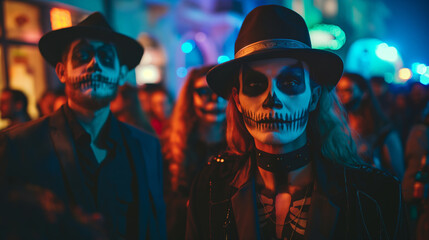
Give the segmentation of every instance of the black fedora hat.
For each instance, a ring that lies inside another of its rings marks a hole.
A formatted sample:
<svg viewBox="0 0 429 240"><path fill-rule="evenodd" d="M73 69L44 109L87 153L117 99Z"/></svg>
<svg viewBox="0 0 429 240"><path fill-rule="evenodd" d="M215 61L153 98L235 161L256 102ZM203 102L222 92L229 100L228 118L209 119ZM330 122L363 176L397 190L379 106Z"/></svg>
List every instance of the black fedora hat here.
<svg viewBox="0 0 429 240"><path fill-rule="evenodd" d="M287 8L276 5L264 5L253 9L245 18L235 43L235 58L211 69L207 76L207 81L212 90L224 98L228 98L231 92L239 68L242 63L252 61L273 58L284 58L288 57L302 60L308 64L314 81L319 84L325 86L331 89L338 83L343 71L343 62L341 58L332 52L321 50L311 48L311 43L308 29L306 24L301 16L295 12Z"/></svg>
<svg viewBox="0 0 429 240"><path fill-rule="evenodd" d="M115 32L110 26L102 14L98 12L94 12L75 26L52 31L45 34L39 41L39 50L48 63L55 67L57 63L61 61L61 57L67 46L73 41L79 38L85 37L112 42L115 46L117 50L119 59L121 65L125 65L130 69L135 68L139 63L143 54L143 47L138 42L131 38L122 34Z"/></svg>

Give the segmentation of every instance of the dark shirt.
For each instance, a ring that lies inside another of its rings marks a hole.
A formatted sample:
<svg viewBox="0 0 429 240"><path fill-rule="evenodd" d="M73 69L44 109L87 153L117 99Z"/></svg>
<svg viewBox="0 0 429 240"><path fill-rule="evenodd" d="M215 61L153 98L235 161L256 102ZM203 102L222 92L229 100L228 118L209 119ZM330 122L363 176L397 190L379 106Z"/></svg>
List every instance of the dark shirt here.
<svg viewBox="0 0 429 240"><path fill-rule="evenodd" d="M128 238L137 234L137 216L138 212L137 205L137 183L134 168L131 160L127 153L127 149L125 145L116 119L110 114L106 122L100 131L99 139L102 141L99 147L107 150L106 158L99 164L91 148L91 137L78 122L74 113L67 105L64 109L72 134L75 145L77 159L79 163L85 186L81 187L89 189L90 195L85 203L75 203L84 207L92 213L96 212L101 213L108 233L112 239L117 239Z"/></svg>

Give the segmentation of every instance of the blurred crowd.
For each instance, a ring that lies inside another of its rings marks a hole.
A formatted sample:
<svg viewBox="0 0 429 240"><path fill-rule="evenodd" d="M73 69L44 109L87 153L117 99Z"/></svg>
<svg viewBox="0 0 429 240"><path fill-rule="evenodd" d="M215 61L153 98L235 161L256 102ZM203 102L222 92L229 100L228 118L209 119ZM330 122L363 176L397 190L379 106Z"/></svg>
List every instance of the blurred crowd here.
<svg viewBox="0 0 429 240"><path fill-rule="evenodd" d="M195 176L203 167L212 155L226 148L225 130L226 122L225 112L227 101L215 94L207 85L205 76L212 66L199 66L191 70L175 100L162 84L148 84L137 87L126 84L120 87L116 98L111 104L111 111L119 120L156 135L161 141L164 158L164 189L167 208L167 224L168 236L174 236L174 239L185 239L186 210L190 187ZM334 90L347 113L347 117L358 152L363 161L377 168L385 170L402 181L403 194L408 206L410 224L414 236L427 234L429 210L428 197L429 168L425 158L429 152L429 91L428 87L417 82L399 85L387 84L383 77L374 77L367 79L358 74L345 72ZM31 120L27 112L27 97L19 90L6 88L1 91L0 104L1 118L9 122L8 127ZM63 90L45 91L37 103L40 117L49 115L67 101Z"/></svg>

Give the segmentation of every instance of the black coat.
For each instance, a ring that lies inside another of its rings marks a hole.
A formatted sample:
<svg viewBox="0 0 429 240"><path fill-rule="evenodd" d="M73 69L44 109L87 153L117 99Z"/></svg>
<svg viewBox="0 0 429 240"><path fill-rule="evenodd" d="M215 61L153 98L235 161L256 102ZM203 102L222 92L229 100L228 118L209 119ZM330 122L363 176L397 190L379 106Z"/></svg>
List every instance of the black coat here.
<svg viewBox="0 0 429 240"><path fill-rule="evenodd" d="M88 196L91 194L87 188L83 188L83 178L76 160L76 147L66 120L64 109L62 108L50 115L0 132L0 185L12 186L29 184L36 185L51 191L63 202L70 207L74 202L83 203L88 202ZM136 239L166 239L165 214L165 206L163 198L162 179L162 164L159 141L154 137L119 121L112 116L113 121L117 121L124 140L134 165L137 178L138 210L138 222L139 236L135 236Z"/></svg>
<svg viewBox="0 0 429 240"><path fill-rule="evenodd" d="M354 167L344 167L323 159L315 159L313 164L315 175L315 186L312 196L308 222L305 233L305 239L408 239L408 227L405 220L404 211L399 181L381 171L365 165ZM187 239L261 239L259 231L259 225L256 207L255 172L257 168L252 157L222 154L212 159L194 182L191 193L188 211L187 232Z"/></svg>

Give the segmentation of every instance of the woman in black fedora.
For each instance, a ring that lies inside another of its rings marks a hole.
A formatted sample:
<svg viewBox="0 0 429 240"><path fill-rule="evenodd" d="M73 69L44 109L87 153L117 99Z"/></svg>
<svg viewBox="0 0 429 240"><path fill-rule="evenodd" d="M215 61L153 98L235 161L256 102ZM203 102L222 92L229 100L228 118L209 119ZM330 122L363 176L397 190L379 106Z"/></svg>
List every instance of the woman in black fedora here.
<svg viewBox="0 0 429 240"><path fill-rule="evenodd" d="M407 237L407 226L404 222L400 185L396 179L383 172L366 165L359 159L340 105L331 91L342 75L343 61L336 55L326 51L312 49L308 30L304 21L296 12L280 6L268 5L257 7L248 14L243 23L235 45L235 59L214 67L207 76L208 83L214 92L229 100L227 111L227 138L228 150L212 158L208 165L194 182L188 209L187 239L385 239L403 239Z"/></svg>

